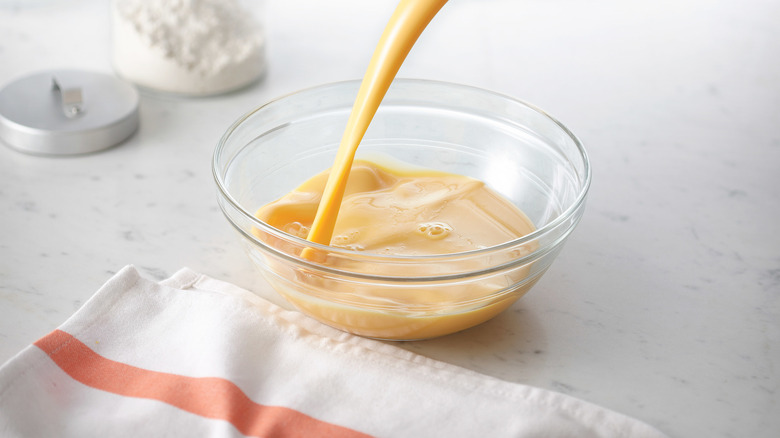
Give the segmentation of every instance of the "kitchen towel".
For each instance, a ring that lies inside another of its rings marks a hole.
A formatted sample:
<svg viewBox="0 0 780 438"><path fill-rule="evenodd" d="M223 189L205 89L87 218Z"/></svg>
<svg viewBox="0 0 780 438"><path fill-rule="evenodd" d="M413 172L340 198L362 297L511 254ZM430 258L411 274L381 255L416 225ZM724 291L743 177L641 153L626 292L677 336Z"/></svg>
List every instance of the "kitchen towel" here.
<svg viewBox="0 0 780 438"><path fill-rule="evenodd" d="M642 422L564 394L496 379L412 353L393 345L340 332L296 312L285 310L239 287L184 269L160 283L142 277L134 267L126 266L112 278L62 326L19 353L0 368L0 436L7 437L242 437L368 437L660 437L664 435Z"/></svg>

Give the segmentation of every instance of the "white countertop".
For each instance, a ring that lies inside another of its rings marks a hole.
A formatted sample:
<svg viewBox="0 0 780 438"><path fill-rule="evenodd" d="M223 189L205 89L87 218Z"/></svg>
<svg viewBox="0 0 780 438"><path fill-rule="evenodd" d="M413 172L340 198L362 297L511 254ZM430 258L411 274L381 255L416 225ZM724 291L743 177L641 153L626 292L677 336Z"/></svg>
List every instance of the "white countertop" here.
<svg viewBox="0 0 780 438"><path fill-rule="evenodd" d="M616 0L574 1L450 0L420 40L398 76L444 80L478 86L535 103L559 119L584 141L591 157L594 177L585 217L554 266L526 297L495 319L465 332L433 340L398 344L405 349L507 380L542 387L579 397L648 422L674 437L774 437L780 429L780 224L780 26L780 3L773 0L748 0L737 3L706 0L639 2ZM326 82L360 78L395 1L266 0L263 13L268 41L269 72L260 84L235 94L190 100L142 93L140 131L123 145L97 154L67 158L31 156L0 146L0 363L58 326L121 267L132 263L150 278L161 279L184 267L242 286L280 304L244 256L235 234L217 207L210 165L212 152L223 131L243 113L279 95ZM0 1L0 85L37 70L66 67L111 72L108 2L94 0L66 1Z"/></svg>

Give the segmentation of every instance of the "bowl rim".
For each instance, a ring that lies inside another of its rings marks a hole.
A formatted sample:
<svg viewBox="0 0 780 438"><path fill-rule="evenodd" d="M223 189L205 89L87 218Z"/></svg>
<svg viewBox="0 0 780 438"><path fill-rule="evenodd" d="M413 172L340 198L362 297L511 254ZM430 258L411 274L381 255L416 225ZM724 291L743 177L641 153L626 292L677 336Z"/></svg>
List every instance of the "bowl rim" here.
<svg viewBox="0 0 780 438"><path fill-rule="evenodd" d="M430 261L461 258L468 258L512 248L535 240L555 229L583 206L587 197L592 181L592 170L589 157L583 144L579 138L555 117L537 106L505 94L470 85L438 80L407 78L396 78L392 83L416 84L422 86L448 86L485 94L526 107L551 121L567 136L573 141L582 160L583 170L582 184L576 197L570 205L548 223L523 236L492 246L454 253L423 255L389 255L353 250L316 243L284 232L258 219L231 195L227 188L218 165L223 150L233 132L251 116L267 107L294 96L325 88L361 84L359 79L329 82L304 88L275 97L243 114L230 125L220 138L212 155L212 174L217 186L218 192L235 210L261 230L281 239L293 242L296 246L309 247L319 251L347 255L359 254L362 258L392 261ZM248 236L229 216L220 202L221 209L232 225L244 235L261 244L254 236ZM300 258L292 258L297 262L322 268L322 265ZM537 250L519 259L526 259L539 251Z"/></svg>

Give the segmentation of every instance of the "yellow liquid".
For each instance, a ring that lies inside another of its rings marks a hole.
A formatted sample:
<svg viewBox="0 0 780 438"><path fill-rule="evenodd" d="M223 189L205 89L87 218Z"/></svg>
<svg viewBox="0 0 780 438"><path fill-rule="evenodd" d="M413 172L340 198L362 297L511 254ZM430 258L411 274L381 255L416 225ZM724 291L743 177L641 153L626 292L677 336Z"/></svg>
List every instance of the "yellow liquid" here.
<svg viewBox="0 0 780 438"><path fill-rule="evenodd" d="M429 170L414 170L357 160L352 166L330 246L374 254L418 256L459 253L497 245L534 231L533 223L515 206L479 181L465 176ZM461 330L485 321L503 310L529 289L537 277L529 279L530 266L521 266L494 276L429 285L389 285L289 267L269 257L262 261L275 273L267 277L276 290L305 313L338 328L366 336L387 339L417 339L433 337ZM308 234L330 172L326 171L311 178L283 197L260 208L256 214L259 219L280 230L302 238ZM357 254L354 258L312 257L325 266L376 275L409 277L435 274L436 264L380 264L360 261ZM502 255L477 258L460 263L458 272L479 271L520 257L535 249L535 244L531 243L524 247ZM259 230L254 233L269 245L296 256L295 250ZM490 298L483 298L499 291L506 293ZM444 261L438 268L451 269Z"/></svg>
<svg viewBox="0 0 780 438"><path fill-rule="evenodd" d="M408 53L423 30L447 0L401 0L386 27L372 58L358 93L332 168L302 184L298 189L259 210L256 217L278 229L316 243L376 254L397 255L425 255L457 253L491 246L511 240L533 231L533 225L522 212L478 181L462 176L437 172L403 171L367 162L354 162L355 152L385 94ZM530 266L523 266L482 279L449 282L435 285L389 285L293 268L272 258L262 261L270 266L268 280L276 290L305 313L340 329L366 336L385 339L421 339L452 333L486 321L502 311L529 289L540 276L540 271L529 278ZM434 274L430 264L388 265L366 264L356 260L317 258L317 253L308 248L296 255L336 268L346 264L351 271L390 276L422 276ZM473 260L460 267L466 273L497 265L525 254L503 254L506 260ZM255 229L256 235L270 245L287 252L279 240ZM534 244L527 244L522 251L531 252Z"/></svg>
<svg viewBox="0 0 780 438"><path fill-rule="evenodd" d="M307 237L310 241L327 245L330 242L349 173L358 146L385 94L404 60L421 33L447 0L401 0L390 19L376 48L363 79L343 136L312 227Z"/></svg>
<svg viewBox="0 0 780 438"><path fill-rule="evenodd" d="M412 170L390 167L367 161L355 161L348 179L330 246L383 255L434 255L459 253L497 245L530 233L534 228L529 219L511 203L479 181L468 177L430 170ZM259 209L256 215L259 219L284 232L303 238L308 235L330 171L326 171L311 178L289 194Z"/></svg>

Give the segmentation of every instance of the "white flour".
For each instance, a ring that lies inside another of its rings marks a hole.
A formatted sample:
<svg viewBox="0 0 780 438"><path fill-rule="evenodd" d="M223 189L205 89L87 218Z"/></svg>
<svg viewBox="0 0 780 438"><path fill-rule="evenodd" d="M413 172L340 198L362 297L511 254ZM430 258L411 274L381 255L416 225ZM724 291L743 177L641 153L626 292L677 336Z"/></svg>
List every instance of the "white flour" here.
<svg viewBox="0 0 780 438"><path fill-rule="evenodd" d="M261 29L251 14L244 10L236 0L115 0L113 7L113 64L119 75L143 87L174 93L201 95L222 93L242 87L256 80L264 70L264 43Z"/></svg>

